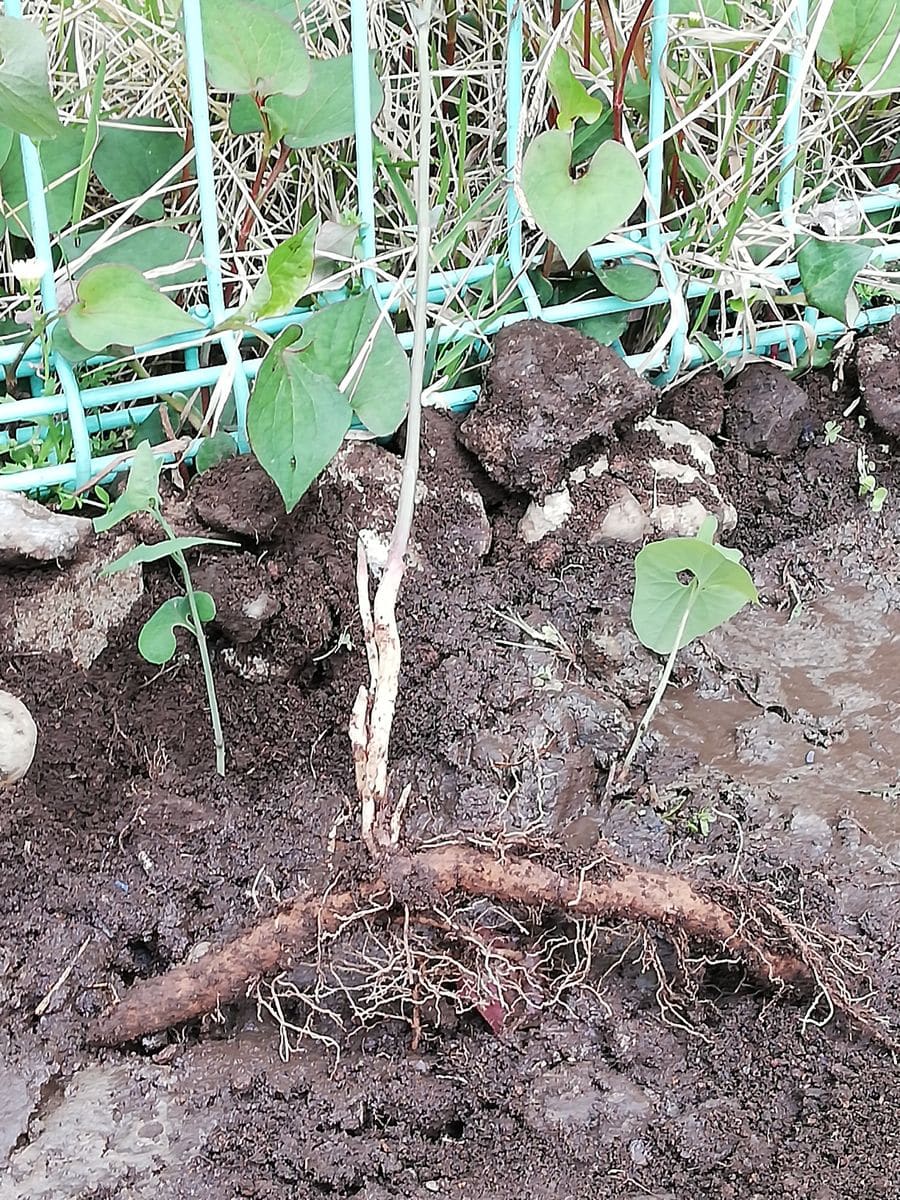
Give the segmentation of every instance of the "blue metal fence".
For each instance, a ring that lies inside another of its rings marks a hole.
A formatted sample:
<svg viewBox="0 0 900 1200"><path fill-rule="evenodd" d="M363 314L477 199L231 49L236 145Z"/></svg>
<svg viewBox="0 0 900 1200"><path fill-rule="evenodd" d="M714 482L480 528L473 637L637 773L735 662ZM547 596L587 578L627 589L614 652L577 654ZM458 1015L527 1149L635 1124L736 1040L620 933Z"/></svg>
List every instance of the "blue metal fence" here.
<svg viewBox="0 0 900 1200"><path fill-rule="evenodd" d="M510 267L524 302L521 310L488 322L443 322L433 335L441 342L476 334L486 338L506 324L531 317L561 323L643 307L663 310L667 331L654 354L628 360L661 383L706 361L708 349L690 336L688 303L704 297L714 284L680 277L671 259L661 211L667 110L663 71L670 34L669 0L653 0L651 23L649 115L645 169L647 218L643 233L627 233L589 251L597 264L627 257L654 265L660 285L638 304L611 296L543 307L524 269L532 265L523 249L523 219L514 182L523 116L523 0L507 0L506 85L506 259L491 259L458 272L441 271L432 277L429 296L437 302L462 283L470 286L492 275L501 261ZM234 331L169 339L143 349L176 358L184 366L152 376L98 386L79 382L72 367L58 351L50 359L60 390L49 397L37 371L42 351L34 345L23 356L18 375L31 382L31 398L0 400L0 453L55 418L69 423L72 452L69 460L0 475L0 489L39 489L53 486L78 487L124 465L120 455L96 454L91 439L101 432L125 431L151 413L161 396L216 386L225 370L233 380L239 449L246 449L246 410L249 391L261 362ZM226 318L217 202L199 0L184 0L183 12L207 303L193 312L210 331ZM367 0L351 0L351 40L355 72L356 180L363 261L373 263L379 247L375 200L374 151L368 75L370 33ZM786 65L785 104L779 126L782 149L778 202L785 232L793 230L797 147L801 117L808 16L806 0L795 0L787 11L792 36ZM751 348L758 353L790 349L798 356L817 342L839 338L845 326L808 308L800 320L761 330ZM52 250L41 165L33 142L20 138L35 256L50 265ZM900 187L876 189L861 201L862 211L900 208ZM857 322L858 329L890 320L900 306L889 304L863 310ZM386 305L397 292L392 282L378 284L371 266L362 265L362 277ZM47 270L40 288L45 312L56 311L57 299L52 268ZM478 390L462 387L441 397L441 402L460 408L473 402ZM800 277L796 262L788 259L768 272L789 286ZM202 365L198 348L211 339L221 350L222 363ZM729 337L717 348L725 356L747 352L744 336ZM284 318L260 322L265 332L274 333L305 315L299 310ZM900 243L890 240L880 249L884 263L900 259ZM0 346L0 365L15 363L22 346ZM6 0L7 16L22 17L20 0Z"/></svg>

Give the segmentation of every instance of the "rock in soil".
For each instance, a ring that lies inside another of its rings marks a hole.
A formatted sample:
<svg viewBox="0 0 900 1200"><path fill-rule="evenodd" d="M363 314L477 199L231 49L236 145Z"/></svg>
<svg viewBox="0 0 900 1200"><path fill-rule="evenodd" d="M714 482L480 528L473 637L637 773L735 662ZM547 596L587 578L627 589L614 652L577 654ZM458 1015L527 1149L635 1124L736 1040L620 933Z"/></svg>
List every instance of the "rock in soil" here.
<svg viewBox="0 0 900 1200"><path fill-rule="evenodd" d="M17 599L0 616L0 628L9 647L14 651L47 654L62 653L76 666L88 668L107 647L112 632L122 625L143 595L142 571L139 565L107 576L101 573L105 566L135 544L130 534L115 538L105 538L93 544L88 552L64 570L49 577L39 576L26 598Z"/></svg>
<svg viewBox="0 0 900 1200"><path fill-rule="evenodd" d="M857 351L857 369L860 389L872 420L883 432L893 437L900 437L900 316L895 316L885 329L874 336L864 338L859 341Z"/></svg>
<svg viewBox="0 0 900 1200"><path fill-rule="evenodd" d="M462 444L479 459L488 475L509 490L525 492L540 501L562 482L573 451L592 439L612 435L615 424L652 408L658 396L652 386L623 363L612 350L571 329L538 321L525 321L502 330L496 339L482 397L458 433Z"/></svg>
<svg viewBox="0 0 900 1200"><path fill-rule="evenodd" d="M17 493L0 492L0 564L13 566L31 563L68 562L74 558L80 546L92 536L92 523L84 518L53 512Z"/></svg>
<svg viewBox="0 0 900 1200"><path fill-rule="evenodd" d="M37 728L29 710L18 698L0 689L0 788L17 781L26 774L33 761L37 738Z"/></svg>
<svg viewBox="0 0 900 1200"><path fill-rule="evenodd" d="M564 528L569 538L592 544L606 545L617 542L636 545L655 533L664 536L695 536L707 516L713 514L724 532L733 529L737 521L735 505L716 483L715 448L709 438L677 422L648 417L636 423L609 454L571 470L561 488L548 495L542 503L533 500L517 525L520 538L531 545Z"/></svg>
<svg viewBox="0 0 900 1200"><path fill-rule="evenodd" d="M767 454L777 458L786 458L797 449L809 405L806 392L779 367L765 363L754 363L743 369L729 394L725 418L725 430L728 437L756 455Z"/></svg>

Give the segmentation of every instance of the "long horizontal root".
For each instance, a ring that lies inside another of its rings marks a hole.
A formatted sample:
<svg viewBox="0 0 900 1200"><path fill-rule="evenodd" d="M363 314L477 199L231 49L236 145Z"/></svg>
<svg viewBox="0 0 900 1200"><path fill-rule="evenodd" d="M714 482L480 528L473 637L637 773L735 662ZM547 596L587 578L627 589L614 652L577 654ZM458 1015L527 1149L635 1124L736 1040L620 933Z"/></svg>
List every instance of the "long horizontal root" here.
<svg viewBox="0 0 900 1200"><path fill-rule="evenodd" d="M805 986L813 981L812 971L794 954L771 950L745 933L746 924L684 876L671 872L647 870L623 864L612 867L612 877L602 881L574 878L528 858L502 858L462 845L448 845L415 853L397 852L385 861L382 877L353 892L332 893L323 898L298 898L279 912L194 962L177 966L162 975L136 983L118 1004L93 1026L92 1041L108 1045L121 1044L200 1016L244 995L250 982L272 972L288 968L299 954L315 945L320 933L334 933L367 902L414 892L420 909L423 897L461 893L534 908L548 907L569 915L652 923L728 952L765 983Z"/></svg>

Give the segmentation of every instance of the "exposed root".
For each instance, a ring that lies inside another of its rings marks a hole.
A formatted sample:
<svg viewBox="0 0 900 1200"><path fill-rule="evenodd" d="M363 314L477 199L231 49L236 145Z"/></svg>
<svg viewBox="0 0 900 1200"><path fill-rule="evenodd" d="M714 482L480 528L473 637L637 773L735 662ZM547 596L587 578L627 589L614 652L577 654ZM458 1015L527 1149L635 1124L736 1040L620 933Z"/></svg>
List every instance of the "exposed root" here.
<svg viewBox="0 0 900 1200"><path fill-rule="evenodd" d="M684 937L727 953L730 961L741 961L758 979L769 985L810 988L818 977L791 936L790 926L777 921L769 910L749 921L681 875L614 863L603 879L570 876L527 857L502 857L468 846L446 845L411 853L396 851L383 861L381 877L353 892L334 892L323 898L302 898L200 959L135 985L91 1030L94 1042L116 1045L200 1016L242 996L264 976L288 969L324 937L338 935L344 926L369 913L384 919L392 912L410 913L409 921L441 927L434 914L440 898L462 894L538 911L548 909L582 919L620 920L661 927L676 938ZM495 948L487 957L486 970L494 972L496 989L504 987L499 972L510 978L510 956ZM395 977L410 973L399 960L389 971ZM458 927L447 930L459 938Z"/></svg>

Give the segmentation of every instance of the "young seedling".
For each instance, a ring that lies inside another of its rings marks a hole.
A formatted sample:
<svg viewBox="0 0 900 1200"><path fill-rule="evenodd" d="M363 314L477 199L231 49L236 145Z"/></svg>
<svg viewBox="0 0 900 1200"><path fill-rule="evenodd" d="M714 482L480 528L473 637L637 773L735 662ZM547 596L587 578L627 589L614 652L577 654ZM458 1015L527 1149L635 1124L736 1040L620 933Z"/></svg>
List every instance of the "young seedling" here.
<svg viewBox="0 0 900 1200"><path fill-rule="evenodd" d="M133 514L143 512L151 516L163 532L165 540L151 545L139 544L106 566L102 573L106 575L116 573L137 564L150 563L169 556L182 574L185 594L165 600L143 626L138 638L138 649L143 658L152 664L161 665L171 660L177 649L175 629L186 628L197 641L206 687L216 754L216 769L221 776L225 774L225 746L204 624L214 618L216 610L212 595L194 589L185 553L189 549L202 545L236 546L236 543L201 537L177 537L162 512L158 483L162 463L153 453L149 443L143 441L136 450L125 489L105 514L93 521L96 532L109 530Z"/></svg>
<svg viewBox="0 0 900 1200"><path fill-rule="evenodd" d="M635 584L631 616L635 633L644 646L657 653L668 656L658 684L621 767L620 778L626 775L668 686L678 651L692 641L731 619L747 603L758 603L758 594L750 574L740 563L741 552L714 544L717 521L708 515L695 537L667 539L647 545L637 554L635 562Z"/></svg>

